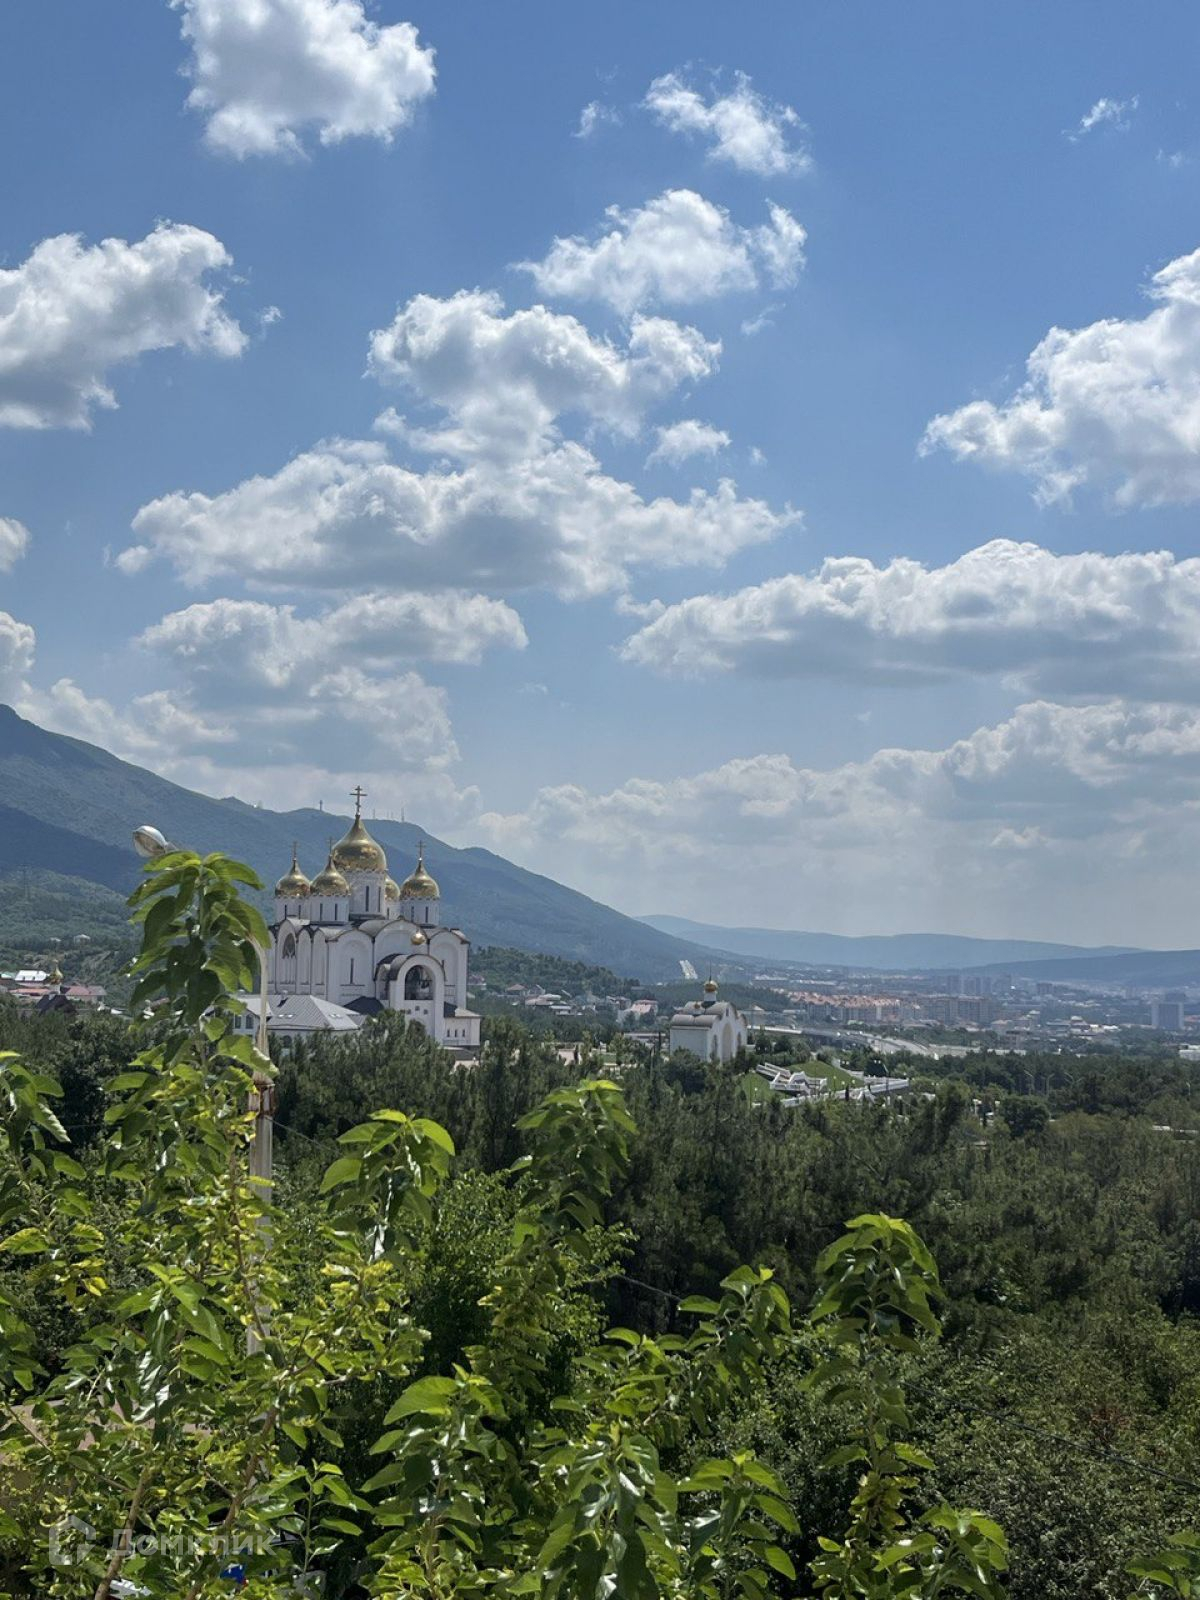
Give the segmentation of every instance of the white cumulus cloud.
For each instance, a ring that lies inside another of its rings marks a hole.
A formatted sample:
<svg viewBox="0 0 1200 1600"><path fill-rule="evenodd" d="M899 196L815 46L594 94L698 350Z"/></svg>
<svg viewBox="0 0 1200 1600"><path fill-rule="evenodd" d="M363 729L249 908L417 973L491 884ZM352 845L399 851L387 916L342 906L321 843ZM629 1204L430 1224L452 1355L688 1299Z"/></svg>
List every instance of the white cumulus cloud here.
<svg viewBox="0 0 1200 1600"><path fill-rule="evenodd" d="M635 433L646 410L682 385L703 379L715 369L722 347L693 329L662 318L634 317L624 348L592 335L578 319L537 306L506 315L499 295L475 289L442 299L419 294L399 311L390 325L371 334L369 368L380 380L404 384L416 397L448 413L452 425L433 433L404 427L404 435L422 447L462 456L479 454L524 455L557 437L555 425L564 415L580 415L618 433Z"/></svg>
<svg viewBox="0 0 1200 1600"><path fill-rule="evenodd" d="M25 553L29 543L29 534L27 528L16 519L0 517L0 573L7 573Z"/></svg>
<svg viewBox="0 0 1200 1600"><path fill-rule="evenodd" d="M774 676L825 677L872 684L929 683L969 675L1002 677L1027 692L1200 702L1200 559L1177 559L1171 552L1057 555L1034 544L996 539L939 568L901 557L881 567L860 557L829 558L812 574L791 574L725 595L699 595L669 607L624 644L625 659L664 671L689 674L733 670Z"/></svg>
<svg viewBox="0 0 1200 1600"><path fill-rule="evenodd" d="M757 288L762 280L778 289L794 283L804 262L805 229L783 206L769 204L768 222L750 229L734 223L726 210L689 189L669 190L635 211L609 207L607 228L593 238L556 238L543 260L519 263L531 275L540 292L549 296L606 302L625 316L645 306L692 303Z"/></svg>
<svg viewBox="0 0 1200 1600"><path fill-rule="evenodd" d="M137 643L169 664L181 686L175 700L205 725L222 729L222 764L251 765L260 751L264 764L290 767L310 752L322 767L351 768L357 756L365 765L417 771L447 768L458 759L445 690L427 682L407 664L421 658L462 663L476 662L490 645L524 646L526 639L520 620L509 607L481 596L364 594L314 616L298 616L293 606L224 598L170 613L143 633ZM206 742L195 737L188 742L194 750Z"/></svg>
<svg viewBox="0 0 1200 1600"><path fill-rule="evenodd" d="M59 235L42 241L20 267L0 271L0 426L28 428L88 427L95 408L114 408L117 403L107 378L108 371L147 352L174 347L226 357L239 356L248 339L223 306L222 292L207 280L232 264L227 250L213 235L195 227L164 223L136 244L113 238L88 248L77 235Z"/></svg>
<svg viewBox="0 0 1200 1600"><path fill-rule="evenodd" d="M700 136L709 142L709 158L727 162L741 170L764 176L778 176L805 172L813 165L808 151L791 140L804 126L793 107L769 101L755 90L747 74L737 73L733 90L706 98L675 71L653 80L644 103L660 123L674 132Z"/></svg>
<svg viewBox="0 0 1200 1600"><path fill-rule="evenodd" d="M524 648L528 640L518 614L503 601L451 592L357 595L340 606L309 616L297 615L295 606L225 598L169 614L141 634L141 644L168 656L192 677L226 689L238 699L249 682L270 690L286 689L308 673L331 670L344 655L346 640L353 640L354 660L375 670L421 660L459 664L478 663L485 651L493 647Z"/></svg>
<svg viewBox="0 0 1200 1600"><path fill-rule="evenodd" d="M1034 480L1037 498L1045 503L1067 498L1076 487L1113 485L1118 506L1191 502L1200 497L1200 254L1199 250L1171 261L1153 276L1148 293L1156 305L1144 318L1106 319L1076 330L1051 329L1027 359L1027 380L1006 404L978 400L932 420L920 445L924 454L943 447L959 459L1024 473Z"/></svg>
<svg viewBox="0 0 1200 1600"><path fill-rule="evenodd" d="M362 0L170 0L182 14L182 32L191 48L189 105L207 116L205 136L211 148L236 157L300 153L304 131L314 129L321 143L327 146L358 135L388 140L411 120L415 106L435 91L434 51L420 43L415 26L405 21L382 26L368 18Z"/></svg>
<svg viewBox="0 0 1200 1600"><path fill-rule="evenodd" d="M175 492L142 507L133 524L139 542L118 557L124 571L164 556L191 582L230 572L263 586L354 590L367 572L373 585L404 591L452 588L490 591L545 587L569 598L624 591L630 567L719 566L740 548L771 538L796 520L796 513L739 497L731 480L681 499L645 499L633 485L608 475L588 444L562 437L567 416L622 434L635 434L647 409L681 386L711 372L721 347L663 317L634 317L623 347L593 338L578 320L537 307L506 316L497 297L476 291L441 300L419 295L371 339L370 367L378 378L404 384L418 401L442 414L433 427L416 426L389 410L377 425L414 451L442 458L416 467L395 461L385 441L327 441L296 457L273 475L250 478L223 493Z"/></svg>
<svg viewBox="0 0 1200 1600"><path fill-rule="evenodd" d="M123 552L117 563L126 571L138 571L156 556L170 559L185 578L196 583L227 572L264 585L340 590L356 588L367 571L373 584L408 589L454 585L505 590L546 586L568 599L622 590L631 566L720 565L737 550L773 537L797 519L792 511L776 512L763 501L739 498L731 481L722 481L714 492L694 489L686 500L643 499L633 486L606 475L593 455L578 443L566 443L508 463L481 461L459 469L435 468L421 472L393 463L380 444L332 440L298 456L272 476L252 478L219 495L177 492L143 506L133 522L140 543Z"/></svg>
<svg viewBox="0 0 1200 1600"><path fill-rule="evenodd" d="M121 707L64 677L43 690L26 686L16 709L41 725L95 744L192 788L285 809L324 802L339 811L354 784L361 781L384 811L422 812L446 825L477 810L477 790L457 787L452 770L458 758L444 690L431 686L415 673L375 678L350 665L297 682L290 701L249 696L241 706L208 706L188 685L138 696Z"/></svg>
<svg viewBox="0 0 1200 1600"><path fill-rule="evenodd" d="M478 824L494 847L551 875L584 881L590 891L635 912L671 910L711 920L713 872L721 872L725 918L758 925L885 933L932 925L967 933L994 934L1037 924L1086 943L1154 937L1162 942L1193 936L1190 905L1177 892L1178 877L1191 875L1200 841L1200 711L1195 707L1103 703L1080 706L1038 701L1019 706L1009 718L936 750L883 748L866 760L825 768L803 768L782 752L748 756L666 780L633 777L600 793L572 783L541 789L522 812L484 814ZM637 883L638 903L628 904L629 883Z"/></svg>
<svg viewBox="0 0 1200 1600"><path fill-rule="evenodd" d="M31 626L18 620L6 612L0 611L0 701L11 701L19 698L34 660L36 641L35 631Z"/></svg>
<svg viewBox="0 0 1200 1600"><path fill-rule="evenodd" d="M66 677L43 689L24 680L14 691L18 710L42 725L88 740L191 786L286 808L331 796L341 799L357 774L370 774L374 792L434 798L452 815L474 808L473 791L458 791L451 774L460 757L451 724L447 692L405 664L416 651L396 631L412 621L414 608L394 607L391 615L298 617L292 608L221 599L169 615L143 633L136 644L159 659L156 675L165 685L119 706ZM360 625L365 646L348 657L340 625ZM18 664L27 675L32 653L27 650ZM357 602L370 612L373 596Z"/></svg>
<svg viewBox="0 0 1200 1600"><path fill-rule="evenodd" d="M686 419L657 429L657 443L646 463L662 462L675 467L696 456L714 456L729 446L731 439L727 432L695 419Z"/></svg>
<svg viewBox="0 0 1200 1600"><path fill-rule="evenodd" d="M409 664L420 655L441 661L472 662L490 645L524 646L524 629L510 608L478 595L360 596L336 609L303 618L291 607L223 599L170 614L142 634L135 644L157 659L154 675L162 686L119 705L66 676L44 688L33 681L35 630L0 611L0 698L40 725L94 743L188 786L284 808L331 800L339 803L358 780L397 812L404 803L447 824L477 811L477 790L458 787L453 774L459 758L445 689L430 683ZM463 637L450 639L456 624ZM348 656L346 638L356 641Z"/></svg>

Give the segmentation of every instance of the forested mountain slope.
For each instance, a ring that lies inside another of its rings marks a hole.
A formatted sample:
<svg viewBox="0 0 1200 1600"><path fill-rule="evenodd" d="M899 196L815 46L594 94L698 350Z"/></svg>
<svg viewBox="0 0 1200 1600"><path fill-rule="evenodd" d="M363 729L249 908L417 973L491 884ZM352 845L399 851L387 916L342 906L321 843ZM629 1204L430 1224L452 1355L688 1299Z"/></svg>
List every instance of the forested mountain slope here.
<svg viewBox="0 0 1200 1600"><path fill-rule="evenodd" d="M311 874L323 864L329 837L343 834L350 817L308 808L283 813L254 807L232 798L216 799L182 787L85 742L46 731L0 705L0 876L38 868L126 892L136 882L140 864L130 845L131 828L146 821L157 825L171 840L203 852L220 849L251 863L269 885L288 867L293 839L298 842L301 862ZM681 957L704 963L711 954L653 929L544 876L525 870L485 849L456 849L415 824L369 819L372 832L386 848L394 874L404 876L415 859L418 841L425 838L427 863L440 883L447 919L465 930L473 942L550 953L648 980L679 977Z"/></svg>

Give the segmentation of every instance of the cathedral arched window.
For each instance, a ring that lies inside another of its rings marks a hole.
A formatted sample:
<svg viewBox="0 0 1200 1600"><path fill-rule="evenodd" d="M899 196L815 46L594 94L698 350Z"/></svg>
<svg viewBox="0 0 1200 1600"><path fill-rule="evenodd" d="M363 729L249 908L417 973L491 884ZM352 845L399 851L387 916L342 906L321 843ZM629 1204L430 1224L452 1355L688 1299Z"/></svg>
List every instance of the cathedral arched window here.
<svg viewBox="0 0 1200 1600"><path fill-rule="evenodd" d="M297 952L295 936L289 933L284 940L281 952L282 974L284 981L291 981L295 979Z"/></svg>
<svg viewBox="0 0 1200 1600"><path fill-rule="evenodd" d="M430 1001L433 997L433 979L429 969L420 964L409 969L405 976L404 989L404 998L408 1001Z"/></svg>

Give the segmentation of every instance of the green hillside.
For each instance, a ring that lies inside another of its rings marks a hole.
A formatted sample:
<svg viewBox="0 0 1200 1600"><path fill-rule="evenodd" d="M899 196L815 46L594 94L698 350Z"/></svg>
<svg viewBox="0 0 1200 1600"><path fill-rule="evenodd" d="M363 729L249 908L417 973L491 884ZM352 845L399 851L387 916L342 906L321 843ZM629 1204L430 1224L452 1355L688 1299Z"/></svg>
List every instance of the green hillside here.
<svg viewBox="0 0 1200 1600"><path fill-rule="evenodd" d="M65 947L84 937L91 943L133 948L133 936L124 897L115 891L83 879L40 870L0 873L0 951L38 952L47 949L55 939Z"/></svg>
<svg viewBox="0 0 1200 1600"><path fill-rule="evenodd" d="M350 818L310 808L280 813L189 791L90 744L43 730L6 707L0 709L0 876L38 870L84 879L125 894L136 881L140 865L130 845L131 828L150 821L176 842L201 851L221 849L251 863L269 884L287 868L293 839L298 840L301 862L311 874L323 864L329 837L344 833ZM398 877L415 861L418 840L426 839L426 862L441 884L445 919L463 928L475 943L531 950L639 976L647 981L679 977L681 958L705 963L709 953L644 925L549 879L523 869L484 849L454 849L415 824L370 819L371 831L385 848Z"/></svg>
<svg viewBox="0 0 1200 1600"><path fill-rule="evenodd" d="M569 995L591 992L600 995L618 995L629 992L641 993L643 986L636 977L620 976L608 969L551 955L501 947L480 947L472 952L471 970L473 981L484 979L492 991L499 992L509 985L538 986L544 989Z"/></svg>

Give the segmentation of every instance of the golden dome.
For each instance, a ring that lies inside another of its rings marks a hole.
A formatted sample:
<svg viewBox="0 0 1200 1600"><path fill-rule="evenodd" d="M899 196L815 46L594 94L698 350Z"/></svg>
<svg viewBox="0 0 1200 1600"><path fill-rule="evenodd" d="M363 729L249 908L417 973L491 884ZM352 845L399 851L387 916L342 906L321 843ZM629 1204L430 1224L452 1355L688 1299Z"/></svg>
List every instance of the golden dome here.
<svg viewBox="0 0 1200 1600"><path fill-rule="evenodd" d="M715 995L718 991L718 985L716 981L710 977L704 984L704 992L708 995Z"/></svg>
<svg viewBox="0 0 1200 1600"><path fill-rule="evenodd" d="M57 986L63 984L63 975L56 958L47 976L47 982L51 985Z"/></svg>
<svg viewBox="0 0 1200 1600"><path fill-rule="evenodd" d="M303 898L309 895L312 885L307 877L298 866L297 851L294 843L291 866L288 872L277 882L274 893L277 897L288 898Z"/></svg>
<svg viewBox="0 0 1200 1600"><path fill-rule="evenodd" d="M411 939L412 946L420 946L426 943L426 936L420 929L416 929L413 933Z"/></svg>
<svg viewBox="0 0 1200 1600"><path fill-rule="evenodd" d="M400 899L440 899L440 890L438 884L426 870L423 859L423 841L420 846L417 867L401 886L400 891Z"/></svg>
<svg viewBox="0 0 1200 1600"><path fill-rule="evenodd" d="M311 893L315 895L345 897L350 894L349 884L335 864L333 851L331 850L326 866L313 880L311 886Z"/></svg>
<svg viewBox="0 0 1200 1600"><path fill-rule="evenodd" d="M400 888L392 877L388 876L385 881L384 892L385 899L392 903L400 898Z"/></svg>
<svg viewBox="0 0 1200 1600"><path fill-rule="evenodd" d="M369 834L361 820L361 801L365 792L359 787L354 792L356 807L354 819L345 836L333 846L332 859L334 866L343 872L387 872L387 858L382 848Z"/></svg>
<svg viewBox="0 0 1200 1600"><path fill-rule="evenodd" d="M381 846L369 835L360 818L357 814L347 834L333 847L332 858L335 867L344 872L387 872L387 858Z"/></svg>

